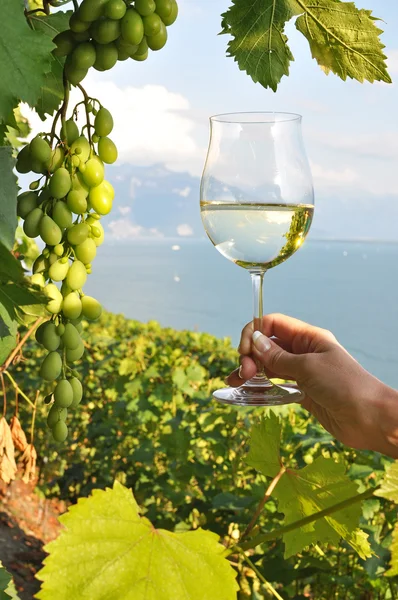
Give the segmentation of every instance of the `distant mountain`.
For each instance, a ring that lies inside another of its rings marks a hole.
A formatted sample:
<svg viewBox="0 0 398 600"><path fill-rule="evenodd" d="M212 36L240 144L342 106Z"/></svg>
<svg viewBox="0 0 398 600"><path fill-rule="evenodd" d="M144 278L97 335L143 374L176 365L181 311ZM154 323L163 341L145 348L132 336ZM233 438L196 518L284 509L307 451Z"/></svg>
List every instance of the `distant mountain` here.
<svg viewBox="0 0 398 600"><path fill-rule="evenodd" d="M199 200L200 178L184 173L173 172L158 164L149 167L135 166L124 164L116 167L107 167L108 178L115 187L116 195L112 215L105 217L103 221L108 233L108 241L127 241L142 237L166 237L170 238L187 237L204 237L204 233L200 217ZM398 196L378 197L370 195L347 199L317 194L316 199L316 210L310 237L321 239L374 239L398 241Z"/></svg>

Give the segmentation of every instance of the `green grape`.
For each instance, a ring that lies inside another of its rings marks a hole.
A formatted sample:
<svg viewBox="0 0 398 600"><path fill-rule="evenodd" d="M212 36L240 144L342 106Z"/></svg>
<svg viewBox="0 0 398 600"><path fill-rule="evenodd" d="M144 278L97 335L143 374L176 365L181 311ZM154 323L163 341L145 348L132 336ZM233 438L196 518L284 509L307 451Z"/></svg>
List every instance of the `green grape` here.
<svg viewBox="0 0 398 600"><path fill-rule="evenodd" d="M83 357L84 351L84 345L82 341L80 340L79 346L73 350L70 350L66 349L66 359L69 364L78 360Z"/></svg>
<svg viewBox="0 0 398 600"><path fill-rule="evenodd" d="M74 246L80 244L85 241L88 237L89 233L89 226L85 223L81 223L74 225L68 229L67 238L69 243Z"/></svg>
<svg viewBox="0 0 398 600"><path fill-rule="evenodd" d="M43 250L42 254L47 258L49 257L51 252L49 248L45 247Z"/></svg>
<svg viewBox="0 0 398 600"><path fill-rule="evenodd" d="M100 139L98 135L97 134L93 134L92 136L92 140L94 143L98 143L99 139Z"/></svg>
<svg viewBox="0 0 398 600"><path fill-rule="evenodd" d="M88 69L78 69L72 62L67 60L65 66L65 75L67 79L72 85L76 85L80 83L86 76L88 72Z"/></svg>
<svg viewBox="0 0 398 600"><path fill-rule="evenodd" d="M26 218L29 213L37 207L37 203L38 197L37 193L31 191L25 192L21 194L17 197L17 215L22 218Z"/></svg>
<svg viewBox="0 0 398 600"><path fill-rule="evenodd" d="M133 59L137 61L145 61L148 57L148 49L146 52L142 54L138 54L138 52L131 57Z"/></svg>
<svg viewBox="0 0 398 600"><path fill-rule="evenodd" d="M105 18L105 19L96 21L91 28L91 33L93 38L97 43L102 44L108 44L119 38L121 26L120 23L121 22L110 19Z"/></svg>
<svg viewBox="0 0 398 600"><path fill-rule="evenodd" d="M49 283L44 287L43 291L45 295L49 298L49 302L47 303L46 308L50 313L54 314L58 314L62 307L63 303L63 299L62 295L54 283Z"/></svg>
<svg viewBox="0 0 398 600"><path fill-rule="evenodd" d="M87 197L89 192L89 188L83 179L83 175L79 173L77 173L72 176L72 190L81 192Z"/></svg>
<svg viewBox="0 0 398 600"><path fill-rule="evenodd" d="M16 165L16 169L19 173L23 174L27 173L31 171L31 165L30 148L28 144L21 149L18 154L17 159Z"/></svg>
<svg viewBox="0 0 398 600"><path fill-rule="evenodd" d="M63 256L64 250L64 248L62 244L56 244L53 250L55 254L59 257Z"/></svg>
<svg viewBox="0 0 398 600"><path fill-rule="evenodd" d="M80 160L78 156L77 155L73 155L70 160L71 160L71 162L72 166L76 168L80 166Z"/></svg>
<svg viewBox="0 0 398 600"><path fill-rule="evenodd" d="M83 42L77 46L74 50L72 54L72 62L74 66L78 69L88 69L94 65L96 58L96 52L93 43L89 42Z"/></svg>
<svg viewBox="0 0 398 600"><path fill-rule="evenodd" d="M101 315L102 311L102 307L100 303L94 298L89 296L83 296L81 300L82 302L82 311L85 318L93 321L98 319Z"/></svg>
<svg viewBox="0 0 398 600"><path fill-rule="evenodd" d="M40 287L44 287L45 285L45 279L42 273L37 273L35 274L34 274L30 277L31 283Z"/></svg>
<svg viewBox="0 0 398 600"><path fill-rule="evenodd" d="M123 48L118 48L117 53L118 51L118 61L124 61L129 59L131 54L130 52Z"/></svg>
<svg viewBox="0 0 398 600"><path fill-rule="evenodd" d="M105 180L104 180L101 185L111 200L113 200L115 196L115 192L113 187L111 183L109 181ZM100 217L98 216L97 218L99 219Z"/></svg>
<svg viewBox="0 0 398 600"><path fill-rule="evenodd" d="M79 405L82 399L83 393L83 388L81 383L77 377L73 377L69 379L69 381L73 390L73 401L70 408L74 409L75 408Z"/></svg>
<svg viewBox="0 0 398 600"><path fill-rule="evenodd" d="M81 314L82 310L82 304L80 298L76 292L71 292L64 297L63 306L62 311L65 317L72 319L78 318Z"/></svg>
<svg viewBox="0 0 398 600"><path fill-rule="evenodd" d="M67 228L72 225L73 217L71 212L64 201L58 201L55 205L52 212L52 218L60 228Z"/></svg>
<svg viewBox="0 0 398 600"><path fill-rule="evenodd" d="M92 261L95 257L97 252L96 248L96 244L92 238L87 238L85 241L75 247L75 254L78 259L86 265Z"/></svg>
<svg viewBox="0 0 398 600"><path fill-rule="evenodd" d="M57 282L63 281L65 279L69 269L69 262L64 263L59 260L57 260L50 266L49 271L49 278Z"/></svg>
<svg viewBox="0 0 398 600"><path fill-rule="evenodd" d="M53 150L52 151L49 165L48 169L49 173L53 173L61 167L63 163L64 159L64 152L62 148L58 146Z"/></svg>
<svg viewBox="0 0 398 600"><path fill-rule="evenodd" d="M52 218L47 215L44 215L40 222L39 227L39 232L42 239L47 245L52 246L59 244L62 238L62 232L58 225L54 222Z"/></svg>
<svg viewBox="0 0 398 600"><path fill-rule="evenodd" d="M109 214L112 208L112 200L105 186L101 182L101 184L91 189L89 195L89 200L92 207L96 212L102 215Z"/></svg>
<svg viewBox="0 0 398 600"><path fill-rule="evenodd" d="M153 36L159 33L163 24L162 20L158 14L154 13L146 17L143 17L144 28L144 32L146 36Z"/></svg>
<svg viewBox="0 0 398 600"><path fill-rule="evenodd" d="M49 263L50 266L58 260L58 256L53 252L52 251L49 255L48 259Z"/></svg>
<svg viewBox="0 0 398 600"><path fill-rule="evenodd" d="M49 199L50 199L51 195L50 191L48 186L40 190L38 202L39 205L45 202Z"/></svg>
<svg viewBox="0 0 398 600"><path fill-rule="evenodd" d="M170 17L172 10L173 5L172 0L156 0L156 13L160 16L162 20L170 18Z"/></svg>
<svg viewBox="0 0 398 600"><path fill-rule="evenodd" d="M67 379L61 379L57 384L54 391L54 405L61 408L68 408L72 404L73 400L73 389L70 383Z"/></svg>
<svg viewBox="0 0 398 600"><path fill-rule="evenodd" d="M68 435L68 428L64 421L60 420L54 425L52 429L52 433L54 441L61 443L65 441L67 439Z"/></svg>
<svg viewBox="0 0 398 600"><path fill-rule="evenodd" d="M67 141L66 142L69 147L79 136L79 130L76 123L73 119L70 119L65 122L65 129L64 126L61 127L60 136L63 141Z"/></svg>
<svg viewBox="0 0 398 600"><path fill-rule="evenodd" d="M112 164L116 161L118 156L118 152L115 143L107 137L101 137L98 144L98 154L101 160L108 164Z"/></svg>
<svg viewBox="0 0 398 600"><path fill-rule="evenodd" d="M44 174L47 172L46 169L42 163L36 159L35 160L32 156L31 159L31 170L36 173L39 174Z"/></svg>
<svg viewBox="0 0 398 600"><path fill-rule="evenodd" d="M60 376L62 368L62 361L61 357L58 352L52 351L46 356L41 365L39 374L41 378L47 381L54 381Z"/></svg>
<svg viewBox="0 0 398 600"><path fill-rule="evenodd" d="M87 208L87 201L85 196L83 192L73 190L68 193L67 199L67 206L73 213L78 214L82 214L86 212Z"/></svg>
<svg viewBox="0 0 398 600"><path fill-rule="evenodd" d="M104 12L105 16L111 19L116 20L120 20L125 15L126 11L126 3L122 0L109 0L105 6Z"/></svg>
<svg viewBox="0 0 398 600"><path fill-rule="evenodd" d="M168 36L166 27L162 22L160 30L156 35L147 38L148 47L153 51L157 51L163 48L167 41Z"/></svg>
<svg viewBox="0 0 398 600"><path fill-rule="evenodd" d="M178 16L178 5L176 1L175 0L171 0L172 6L170 14L168 15L161 16L164 24L168 26L172 25L176 20ZM157 2L157 5L160 4L160 2Z"/></svg>
<svg viewBox="0 0 398 600"><path fill-rule="evenodd" d="M101 107L97 114L95 118L94 124L95 132L99 137L103 137L109 135L113 129L114 124L112 115L105 107Z"/></svg>
<svg viewBox="0 0 398 600"><path fill-rule="evenodd" d="M70 28L73 32L79 33L84 32L90 27L90 22L85 21L81 20L77 14L73 13L70 18L69 20L69 24Z"/></svg>
<svg viewBox="0 0 398 600"><path fill-rule="evenodd" d="M62 337L63 342L66 349L72 350L76 349L79 345L81 341L80 335L75 326L71 323L67 323L65 327L65 331Z"/></svg>
<svg viewBox="0 0 398 600"><path fill-rule="evenodd" d="M67 285L73 290L81 289L86 282L87 278L87 274L86 269L83 263L78 260L74 261L69 270L66 279Z"/></svg>
<svg viewBox="0 0 398 600"><path fill-rule="evenodd" d="M103 14L104 6L108 0L83 0L80 6L78 13L79 18L84 21L91 22L95 21L100 18Z"/></svg>
<svg viewBox="0 0 398 600"><path fill-rule="evenodd" d="M63 335L65 331L65 325L62 323L61 323L57 326L56 331L57 329L57 333L60 337L63 336Z"/></svg>
<svg viewBox="0 0 398 600"><path fill-rule="evenodd" d="M83 32L72 32L75 42L79 43L91 40L91 35L89 30L87 30Z"/></svg>
<svg viewBox="0 0 398 600"><path fill-rule="evenodd" d="M103 181L104 177L104 167L102 162L94 158L93 158L86 162L86 169L82 176L85 183L91 188L99 185Z"/></svg>
<svg viewBox="0 0 398 600"><path fill-rule="evenodd" d="M125 42L122 37L119 37L116 41L115 43L119 53L121 52L124 54L128 54L128 58L129 57L137 51L138 47L138 45L132 45Z"/></svg>
<svg viewBox="0 0 398 600"><path fill-rule="evenodd" d="M144 27L142 19L139 13L133 8L129 8L121 21L121 32L123 40L127 43L134 45L138 45L142 41L144 34Z"/></svg>
<svg viewBox="0 0 398 600"><path fill-rule="evenodd" d="M29 190L31 190L33 191L38 189L40 184L40 180L36 180L38 181L31 182L29 185Z"/></svg>
<svg viewBox="0 0 398 600"><path fill-rule="evenodd" d="M62 282L61 289L61 293L64 298L72 292L71 288L67 285L66 281L65 280Z"/></svg>
<svg viewBox="0 0 398 600"><path fill-rule="evenodd" d="M48 265L48 260L45 256L41 255L39 255L36 259L33 264L32 270L33 274L40 273L42 273L48 269L49 263Z"/></svg>
<svg viewBox="0 0 398 600"><path fill-rule="evenodd" d="M95 236L93 239L97 247L98 247L103 243L104 239L104 230L100 222L95 220L90 218L88 218L86 222L92 227L92 232L95 226L96 232L100 234Z"/></svg>
<svg viewBox="0 0 398 600"><path fill-rule="evenodd" d="M98 44L96 47L96 61L94 64L94 68L99 71L103 71L110 70L116 64L118 56L118 52L115 43L109 43L107 44Z"/></svg>
<svg viewBox="0 0 398 600"><path fill-rule="evenodd" d="M30 143L30 154L33 160L37 160L38 161L48 168L51 158L51 148L47 141L40 136L36 136Z"/></svg>
<svg viewBox="0 0 398 600"><path fill-rule="evenodd" d="M88 140L83 136L79 136L73 143L70 148L71 153L77 153L81 162L85 162L89 159L91 149ZM80 149L79 154L76 150Z"/></svg>
<svg viewBox="0 0 398 600"><path fill-rule="evenodd" d="M65 408L60 408L60 407L53 404L50 409L47 418L47 424L51 429L55 426L57 422L61 421L65 421L67 416L67 409Z"/></svg>
<svg viewBox="0 0 398 600"><path fill-rule="evenodd" d="M69 29L58 34L53 38L53 42L58 46L52 52L54 56L63 57L69 55L72 51L75 45L75 40L73 34Z"/></svg>
<svg viewBox="0 0 398 600"><path fill-rule="evenodd" d="M42 344L45 348L45 349L49 351L53 351L57 350L60 344L60 338L56 330L56 326L54 322L50 320L46 325L43 331L42 336Z"/></svg>
<svg viewBox="0 0 398 600"><path fill-rule="evenodd" d="M144 37L142 41L138 47L137 50L136 54L140 56L146 53L148 53L148 48L147 39L144 35Z"/></svg>
<svg viewBox="0 0 398 600"><path fill-rule="evenodd" d="M63 198L67 195L71 188L71 178L68 170L61 166L51 177L49 186L51 194L54 198L59 199Z"/></svg>
<svg viewBox="0 0 398 600"><path fill-rule="evenodd" d="M43 336L44 330L48 322L48 321L44 323L43 323L36 329L35 336L36 341L40 344L44 343L43 342Z"/></svg>
<svg viewBox="0 0 398 600"><path fill-rule="evenodd" d="M31 238L36 238L39 234L39 229L40 223L43 217L43 211L39 208L34 208L26 217L24 222L23 229L26 235Z"/></svg>
<svg viewBox="0 0 398 600"><path fill-rule="evenodd" d="M148 16L154 12L156 8L156 5L154 0L136 0L135 3L135 7L139 14L144 17Z"/></svg>

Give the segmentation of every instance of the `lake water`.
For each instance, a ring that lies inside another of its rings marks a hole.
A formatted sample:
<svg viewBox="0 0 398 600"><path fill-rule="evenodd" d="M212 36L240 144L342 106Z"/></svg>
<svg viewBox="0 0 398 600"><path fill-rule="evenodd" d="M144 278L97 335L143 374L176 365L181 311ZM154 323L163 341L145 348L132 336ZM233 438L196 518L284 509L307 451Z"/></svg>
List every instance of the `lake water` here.
<svg viewBox="0 0 398 600"><path fill-rule="evenodd" d="M308 241L302 249L286 262L267 273L265 278L264 307L265 312L281 312L332 330L343 345L369 370L388 384L398 388L398 244L386 243L328 242ZM101 246L85 290L99 299L107 309L141 321L157 320L164 326L208 332L220 337L229 336L237 345L241 328L251 318L252 304L250 276L246 271L229 262L216 251L208 240L151 241L136 242L127 245ZM179 252L172 249L173 243L181 245Z"/></svg>

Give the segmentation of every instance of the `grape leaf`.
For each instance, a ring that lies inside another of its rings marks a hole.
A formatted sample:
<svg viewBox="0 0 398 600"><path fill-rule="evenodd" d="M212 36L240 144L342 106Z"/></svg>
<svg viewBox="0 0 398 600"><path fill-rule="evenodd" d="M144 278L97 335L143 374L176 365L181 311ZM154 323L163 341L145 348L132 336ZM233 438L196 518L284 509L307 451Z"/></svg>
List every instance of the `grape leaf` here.
<svg viewBox="0 0 398 600"><path fill-rule="evenodd" d="M35 597L42 600L99 600L105 598L122 598L126 600L169 600L173 598L186 598L192 600L235 600L238 587L235 580L235 574L229 562L223 557L224 547L218 543L218 535L200 529L181 533L175 533L155 528L148 519L139 515L138 506L131 492L116 481L112 490L95 490L90 498L82 498L59 519L65 527L58 539L50 543L45 549L50 553L37 577L43 582L41 590Z"/></svg>
<svg viewBox="0 0 398 600"><path fill-rule="evenodd" d="M0 365L2 365L16 345L16 335L18 327L17 322L14 318L10 316L9 312L0 300Z"/></svg>
<svg viewBox="0 0 398 600"><path fill-rule="evenodd" d="M259 425L253 427L251 431L250 444L250 450L245 461L257 470L261 472L266 476L275 477L281 469L282 464L280 456L281 426L281 421L274 413L270 412L267 418L262 419Z"/></svg>
<svg viewBox="0 0 398 600"><path fill-rule="evenodd" d="M395 461L387 468L382 481L379 489L375 491L375 495L386 499L398 504L398 461Z"/></svg>
<svg viewBox="0 0 398 600"><path fill-rule="evenodd" d="M16 177L13 172L15 161L12 156L12 148L4 146L0 148L0 179L1 183L0 190L0 241L10 250L13 248L15 232L17 225L17 216L16 212L17 194L18 190ZM0 56L1 54L1 36L0 38ZM0 104L1 102L1 92L0 90Z"/></svg>
<svg viewBox="0 0 398 600"><path fill-rule="evenodd" d="M245 71L250 75L254 82L260 82L265 88L269 87L275 91L283 75L289 75L289 64L294 58L287 44L288 39L284 32L285 23L300 12L295 0L254 0L251 4L244 0L233 0L233 4L222 16L222 33L229 33L234 38L229 42L227 52L229 56L234 57L240 69Z"/></svg>
<svg viewBox="0 0 398 600"><path fill-rule="evenodd" d="M63 68L65 60L63 57L55 57L51 64L51 70L45 74L43 85L41 86L39 98L36 104L35 108L41 118L44 120L46 114L53 115L58 108L64 96L63 81ZM69 28L69 21L72 11L65 12L59 11L48 16L42 16L32 15L30 18L32 28L39 31L53 39L58 33Z"/></svg>
<svg viewBox="0 0 398 600"><path fill-rule="evenodd" d="M18 600L18 596L17 596L14 584L11 576L0 561L0 600Z"/></svg>
<svg viewBox="0 0 398 600"><path fill-rule="evenodd" d="M4 283L9 281L20 282L23 280L24 274L22 266L19 260L8 250L4 244L0 240L0 282Z"/></svg>
<svg viewBox="0 0 398 600"><path fill-rule="evenodd" d="M378 81L392 83L385 64L386 57L383 52L384 46L378 36L384 32L377 27L371 11L356 8L354 2L342 2L338 0L295 0L304 13L296 20L296 28L308 39L313 57L326 73L333 72L345 81L348 77L362 82L366 80L371 82Z"/></svg>
<svg viewBox="0 0 398 600"><path fill-rule="evenodd" d="M345 464L322 456L315 459L313 463L301 469L292 469L283 464L279 450L281 426L280 421L274 414L270 415L252 428L250 450L246 461L268 477L275 477L283 466L286 470L279 480L272 494L278 504L278 510L285 514L285 524L293 523L357 495L357 485L347 477ZM349 543L363 559L371 555L370 547L365 533L358 529L359 520L362 514L361 504L358 502L304 526L284 534L285 556L287 558L300 552L312 544L321 543L338 543L341 537Z"/></svg>

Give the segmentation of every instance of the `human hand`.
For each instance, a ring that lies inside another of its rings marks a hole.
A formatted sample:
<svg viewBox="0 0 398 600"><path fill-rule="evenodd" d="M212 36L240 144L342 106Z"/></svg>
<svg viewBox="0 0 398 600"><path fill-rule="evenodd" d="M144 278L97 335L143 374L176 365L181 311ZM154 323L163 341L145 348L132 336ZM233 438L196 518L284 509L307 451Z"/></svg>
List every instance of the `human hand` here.
<svg viewBox="0 0 398 600"><path fill-rule="evenodd" d="M241 367L228 376L227 382L236 388L255 375L257 370L255 359L264 365L267 376L271 378L294 379L306 396L301 402L302 406L312 413L329 432L343 443L354 448L376 450L398 459L398 394L369 373L342 347L331 332L280 314L271 314L263 318L262 336L258 331L253 334L253 323L247 324L243 330L239 347Z"/></svg>

